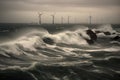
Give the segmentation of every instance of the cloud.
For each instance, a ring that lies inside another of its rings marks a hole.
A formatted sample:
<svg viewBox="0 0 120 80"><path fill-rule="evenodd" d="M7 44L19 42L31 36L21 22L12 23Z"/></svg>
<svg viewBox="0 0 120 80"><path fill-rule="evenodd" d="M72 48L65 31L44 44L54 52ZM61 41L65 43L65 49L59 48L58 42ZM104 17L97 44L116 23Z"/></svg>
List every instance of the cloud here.
<svg viewBox="0 0 120 80"><path fill-rule="evenodd" d="M73 7L73 8L88 7L100 7L104 8L109 7L120 7L120 0L0 0L0 5L1 5L0 9L3 10L44 10L42 9L48 10L53 8L54 9L55 7L59 9L64 7L65 8Z"/></svg>
<svg viewBox="0 0 120 80"><path fill-rule="evenodd" d="M41 0L43 1L37 0L22 0L25 2L33 4L41 4L54 5L64 5L68 6L69 4L69 7L72 3L72 5L81 6L85 6L83 5L90 6L114 6L118 5L116 6L120 5L120 0Z"/></svg>
<svg viewBox="0 0 120 80"><path fill-rule="evenodd" d="M12 21L16 21L18 16L20 16L20 18L27 16L28 15L24 15L25 13L27 14L31 14L28 12L32 12L31 15L35 12L36 13L37 11L54 12L58 12L56 13L63 12L71 12L69 13L74 12L74 13L78 12L78 14L84 14L84 16L88 16L89 11L90 12L94 14L97 18L101 18L99 17L104 16L103 18L104 19L103 21L105 21L109 22L110 20L114 22L119 22L120 20L119 13L120 15L120 0L0 0L0 7L1 5L0 10L1 13L0 17L2 17L6 18L5 22L6 20L11 21L7 19L7 18L11 19L12 17L16 17L14 18L16 19ZM15 14L16 16L13 15L14 16L10 17L12 14ZM2 22L3 20L4 19L0 19ZM105 17L106 17L105 20L104 18ZM106 19L107 19L109 20L107 21ZM113 18L114 20L114 21L112 20ZM74 14L73 16L75 16ZM7 15L8 17L6 17Z"/></svg>

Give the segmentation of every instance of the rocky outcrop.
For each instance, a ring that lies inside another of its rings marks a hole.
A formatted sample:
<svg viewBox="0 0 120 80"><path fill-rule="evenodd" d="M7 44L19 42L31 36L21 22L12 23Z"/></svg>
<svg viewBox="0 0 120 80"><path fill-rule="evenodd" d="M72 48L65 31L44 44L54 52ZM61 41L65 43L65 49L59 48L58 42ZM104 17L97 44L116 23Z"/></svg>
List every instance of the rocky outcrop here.
<svg viewBox="0 0 120 80"><path fill-rule="evenodd" d="M120 36L115 36L115 37L111 39L114 41L119 41L120 43Z"/></svg>
<svg viewBox="0 0 120 80"><path fill-rule="evenodd" d="M106 35L111 35L111 33L109 32L102 32Z"/></svg>
<svg viewBox="0 0 120 80"><path fill-rule="evenodd" d="M43 39L44 43L51 45L55 44L54 40L48 37L44 37Z"/></svg>
<svg viewBox="0 0 120 80"><path fill-rule="evenodd" d="M96 34L101 33L101 31L96 30L95 32Z"/></svg>
<svg viewBox="0 0 120 80"><path fill-rule="evenodd" d="M96 32L95 34L92 30L88 29L90 30L86 30L86 33L89 35L90 39L86 39L86 40L89 44L93 44L97 39L97 37Z"/></svg>
<svg viewBox="0 0 120 80"><path fill-rule="evenodd" d="M110 35L112 34L108 31L104 32L105 31L97 31L99 30L95 31L96 34L103 33L106 35Z"/></svg>

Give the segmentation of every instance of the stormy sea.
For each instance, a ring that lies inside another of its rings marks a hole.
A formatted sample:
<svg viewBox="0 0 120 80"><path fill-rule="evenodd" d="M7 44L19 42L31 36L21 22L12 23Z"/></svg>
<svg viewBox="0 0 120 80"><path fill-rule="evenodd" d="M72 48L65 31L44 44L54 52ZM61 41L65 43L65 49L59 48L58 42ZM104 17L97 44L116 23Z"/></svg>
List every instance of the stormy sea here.
<svg viewBox="0 0 120 80"><path fill-rule="evenodd" d="M29 24L0 24L0 80L120 80L120 25L107 24L101 25L79 25L71 24L67 25L57 24L52 25L48 24L39 25Z"/></svg>

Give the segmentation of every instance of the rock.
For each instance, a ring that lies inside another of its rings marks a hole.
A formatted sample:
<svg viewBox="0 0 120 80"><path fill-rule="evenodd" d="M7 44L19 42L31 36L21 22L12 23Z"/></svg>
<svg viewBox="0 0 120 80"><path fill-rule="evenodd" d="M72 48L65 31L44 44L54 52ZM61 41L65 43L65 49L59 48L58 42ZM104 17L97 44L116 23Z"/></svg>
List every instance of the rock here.
<svg viewBox="0 0 120 80"><path fill-rule="evenodd" d="M44 37L43 40L46 44L50 44L51 45L55 44L54 40L48 37Z"/></svg>
<svg viewBox="0 0 120 80"><path fill-rule="evenodd" d="M111 35L111 33L109 32L102 32L106 35Z"/></svg>
<svg viewBox="0 0 120 80"><path fill-rule="evenodd" d="M86 33L89 35L90 39L91 40L87 39L86 40L89 44L93 44L95 40L96 41L97 40L97 36L93 31L89 29L90 30L86 30Z"/></svg>
<svg viewBox="0 0 120 80"><path fill-rule="evenodd" d="M120 36L114 36L116 37L112 38L112 40L117 41L119 41L120 43Z"/></svg>
<svg viewBox="0 0 120 80"><path fill-rule="evenodd" d="M109 31L103 32L105 31L95 31L96 34L103 33L106 35L107 35L116 34L114 33L110 33Z"/></svg>
<svg viewBox="0 0 120 80"><path fill-rule="evenodd" d="M95 31L96 34L101 33L101 31Z"/></svg>
<svg viewBox="0 0 120 80"><path fill-rule="evenodd" d="M92 40L86 39L86 41L90 44L94 44L94 41Z"/></svg>
<svg viewBox="0 0 120 80"><path fill-rule="evenodd" d="M116 32L112 33L113 35L117 33L114 33Z"/></svg>

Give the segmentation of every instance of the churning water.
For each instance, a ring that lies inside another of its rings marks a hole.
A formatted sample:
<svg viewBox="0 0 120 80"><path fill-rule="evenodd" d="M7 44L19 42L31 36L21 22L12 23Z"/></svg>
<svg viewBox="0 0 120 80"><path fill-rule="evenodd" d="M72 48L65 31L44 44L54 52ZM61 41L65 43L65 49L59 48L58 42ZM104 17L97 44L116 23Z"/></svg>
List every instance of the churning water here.
<svg viewBox="0 0 120 80"><path fill-rule="evenodd" d="M51 32L47 29L43 28L42 27L38 29L34 28L27 31L23 30L19 31L19 36L13 40L6 41L1 43L0 46L0 80L120 80L120 41L112 40L115 36L119 35L120 28L114 28L112 25L108 24L109 25L105 25L94 27L91 30L95 33L96 31L97 39L98 40L93 41L91 45L87 40L89 40L92 38L86 32L89 28L86 26L74 26L71 28L65 29L62 26L62 30L58 32ZM45 39L47 40L42 40Z"/></svg>

